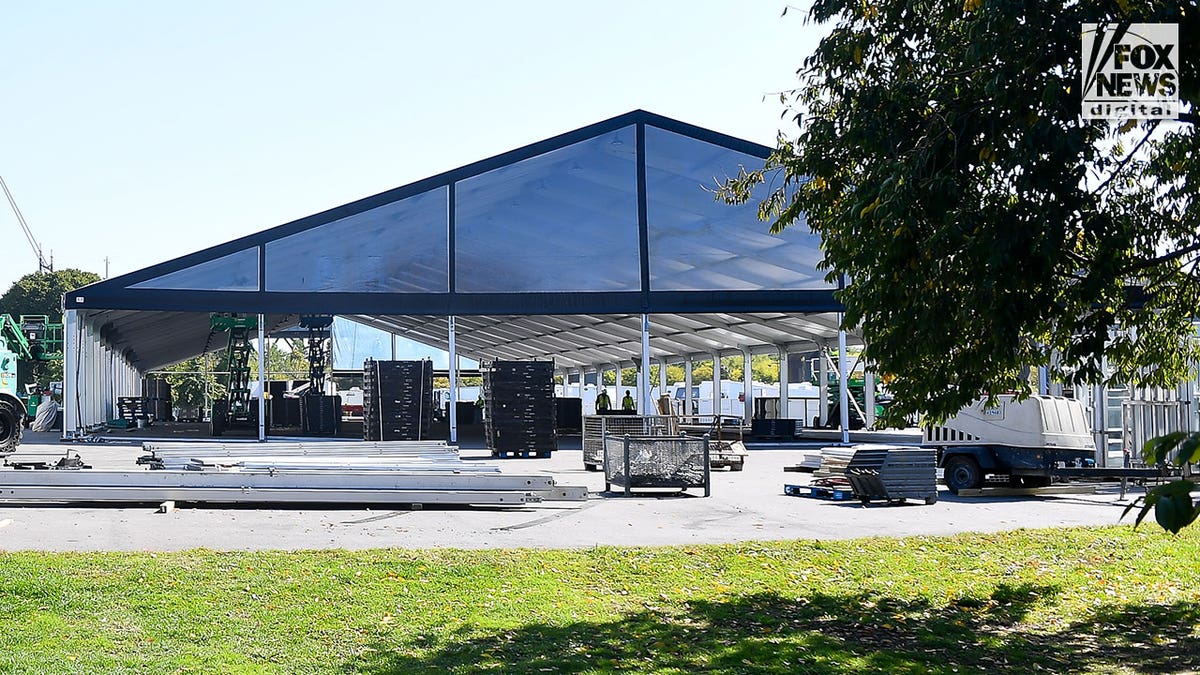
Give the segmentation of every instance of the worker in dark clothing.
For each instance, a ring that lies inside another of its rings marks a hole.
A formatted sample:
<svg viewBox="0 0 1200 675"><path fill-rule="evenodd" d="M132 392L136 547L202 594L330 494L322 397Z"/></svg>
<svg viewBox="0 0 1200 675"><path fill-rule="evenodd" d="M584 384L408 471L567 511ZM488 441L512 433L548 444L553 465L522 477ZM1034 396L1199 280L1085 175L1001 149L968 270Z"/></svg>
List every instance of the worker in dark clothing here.
<svg viewBox="0 0 1200 675"><path fill-rule="evenodd" d="M624 397L622 401L622 409L625 411L630 412L635 410L636 406L635 402L631 395L631 391L627 390Z"/></svg>
<svg viewBox="0 0 1200 675"><path fill-rule="evenodd" d="M597 414L604 414L609 412L611 408L611 401L605 389L601 389L598 394L595 401L595 407Z"/></svg>

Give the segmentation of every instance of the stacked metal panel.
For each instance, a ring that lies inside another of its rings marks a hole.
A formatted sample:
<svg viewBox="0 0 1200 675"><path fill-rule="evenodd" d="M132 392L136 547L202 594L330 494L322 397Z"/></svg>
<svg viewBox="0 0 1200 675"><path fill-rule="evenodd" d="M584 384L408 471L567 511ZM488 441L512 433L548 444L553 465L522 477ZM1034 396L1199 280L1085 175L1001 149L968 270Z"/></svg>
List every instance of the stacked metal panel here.
<svg viewBox="0 0 1200 675"><path fill-rule="evenodd" d="M852 458L846 468L846 473L856 497L865 502L877 499L892 501L907 499L923 499L927 505L937 501L936 466L936 451L932 449L894 446L865 445L856 447Z"/></svg>
<svg viewBox="0 0 1200 675"><path fill-rule="evenodd" d="M433 393L433 367L431 361L380 361L368 359L364 364L364 439L370 441L419 440L428 438L434 412Z"/></svg>
<svg viewBox="0 0 1200 675"><path fill-rule="evenodd" d="M841 476L845 474L847 466L853 457L855 450L841 447L826 447L821 449L821 459L819 468L814 473L815 477Z"/></svg>
<svg viewBox="0 0 1200 675"><path fill-rule="evenodd" d="M557 448L556 409L553 378L554 365L552 361L495 361L483 369L484 421L486 443L493 456L547 457Z"/></svg>

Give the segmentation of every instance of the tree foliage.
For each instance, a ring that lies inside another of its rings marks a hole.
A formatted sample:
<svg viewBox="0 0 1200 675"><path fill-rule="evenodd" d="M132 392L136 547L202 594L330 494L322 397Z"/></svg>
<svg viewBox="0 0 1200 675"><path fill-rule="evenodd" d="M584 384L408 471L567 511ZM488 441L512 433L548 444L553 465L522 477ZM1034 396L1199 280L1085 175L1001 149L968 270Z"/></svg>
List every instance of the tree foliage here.
<svg viewBox="0 0 1200 675"><path fill-rule="evenodd" d="M268 380L303 380L308 378L308 363L307 354L298 348L284 349L274 342L268 342L265 367L265 375ZM258 367L257 351L251 351L248 363L252 379L257 379Z"/></svg>
<svg viewBox="0 0 1200 675"><path fill-rule="evenodd" d="M68 292L101 280L97 274L76 269L65 269L51 272L38 272L25 275L15 282L0 298L0 312L14 315L47 315L55 322L61 315L62 296Z"/></svg>
<svg viewBox="0 0 1200 675"><path fill-rule="evenodd" d="M191 408L200 409L210 407L211 401L224 397L225 387L214 372L221 367L221 353L210 353L183 361L171 367L165 378L171 388L173 404L176 408Z"/></svg>
<svg viewBox="0 0 1200 675"><path fill-rule="evenodd" d="M97 274L76 269L66 269L50 272L40 272L27 274L13 283L0 299L0 314L10 314L16 319L23 315L43 315L48 317L52 323L60 323L62 298L65 293L100 280ZM20 384L22 389L27 382L37 382L43 388L53 381L61 381L63 377L62 361L45 361L26 364L22 369Z"/></svg>
<svg viewBox="0 0 1200 675"><path fill-rule="evenodd" d="M952 414L983 392L1029 391L1022 368L1046 364L1064 382L1112 380L1167 385L1184 374L1197 349L1187 338L1200 294L1196 261L1200 249L1199 148L1192 112L1197 101L1200 16L1196 2L939 0L816 0L808 18L831 29L800 70L800 88L782 96L798 129L793 136L783 134L766 167L728 182L721 194L731 201L745 201L756 184L770 179L772 190L759 209L775 230L806 224L823 237L823 267L830 281L844 280L845 325L864 334L868 367L890 375L894 417L921 411L935 419ZM1084 121L1081 116L1081 23L1107 21L1178 22L1185 122Z"/></svg>

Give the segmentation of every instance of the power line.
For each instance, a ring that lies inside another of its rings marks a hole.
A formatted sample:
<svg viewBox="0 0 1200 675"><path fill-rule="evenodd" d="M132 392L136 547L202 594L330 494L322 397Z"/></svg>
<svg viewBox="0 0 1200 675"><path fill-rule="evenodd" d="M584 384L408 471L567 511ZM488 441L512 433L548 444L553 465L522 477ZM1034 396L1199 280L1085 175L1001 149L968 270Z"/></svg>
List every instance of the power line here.
<svg viewBox="0 0 1200 675"><path fill-rule="evenodd" d="M39 273L53 271L53 262L47 263L40 246L36 240L8 187L2 176L0 176L0 187L2 187L13 211L29 243L34 251L38 261L38 269Z"/></svg>

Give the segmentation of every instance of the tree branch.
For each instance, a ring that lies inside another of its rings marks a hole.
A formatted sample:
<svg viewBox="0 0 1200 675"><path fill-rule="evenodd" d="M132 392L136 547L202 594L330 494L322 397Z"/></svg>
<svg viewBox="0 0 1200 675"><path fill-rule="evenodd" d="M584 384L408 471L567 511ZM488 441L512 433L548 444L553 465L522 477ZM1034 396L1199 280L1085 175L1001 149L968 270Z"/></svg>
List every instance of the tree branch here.
<svg viewBox="0 0 1200 675"><path fill-rule="evenodd" d="M1149 139L1159 124L1159 120L1154 120L1146 134L1126 157L1122 159L1120 163L1108 178L1095 189L1089 193L1092 195L1097 195L1110 183L1114 180L1136 155L1141 148Z"/></svg>
<svg viewBox="0 0 1200 675"><path fill-rule="evenodd" d="M1160 265L1165 262L1180 258L1190 253L1200 251L1200 241L1193 244L1156 258L1152 258L1142 261L1122 270L1120 275L1125 275Z"/></svg>

